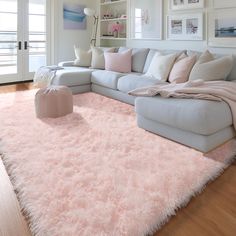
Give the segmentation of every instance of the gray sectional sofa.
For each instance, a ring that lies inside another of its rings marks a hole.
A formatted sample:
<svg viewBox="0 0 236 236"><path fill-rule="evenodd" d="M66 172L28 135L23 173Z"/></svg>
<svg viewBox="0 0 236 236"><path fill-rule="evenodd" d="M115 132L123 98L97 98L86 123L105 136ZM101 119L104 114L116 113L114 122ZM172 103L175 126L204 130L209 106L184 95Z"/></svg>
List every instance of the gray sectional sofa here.
<svg viewBox="0 0 236 236"><path fill-rule="evenodd" d="M64 85L69 87L74 94L82 93L92 91L108 97L116 99L129 104L135 105L135 110L137 114L137 122L139 127L151 132L204 152L207 152L213 149L231 139L236 135L233 124L231 111L227 103L203 100L189 99L163 98L159 96L153 97L134 97L127 94L130 90L160 83L164 83L150 77L145 76L153 57L157 50L151 49L133 49L132 64L132 73L125 74L109 71L77 67L73 66L73 62L63 62L58 65L65 67L64 70L59 70L55 78L53 79L52 84L57 85ZM236 59L235 57L233 69L227 79L230 81L236 80ZM165 54L172 53L178 51L161 51ZM118 48L119 52L125 50L125 48Z"/></svg>

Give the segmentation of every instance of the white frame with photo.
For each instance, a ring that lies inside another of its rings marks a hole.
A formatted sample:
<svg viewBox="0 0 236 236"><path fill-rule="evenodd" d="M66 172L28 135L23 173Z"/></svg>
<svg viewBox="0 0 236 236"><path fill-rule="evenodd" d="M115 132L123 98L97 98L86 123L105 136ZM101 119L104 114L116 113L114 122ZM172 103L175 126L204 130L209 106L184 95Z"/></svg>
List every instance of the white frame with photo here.
<svg viewBox="0 0 236 236"><path fill-rule="evenodd" d="M203 40L203 13L194 13L190 14L182 14L168 15L167 18L167 39L170 40ZM197 19L198 21L198 29L196 34L191 34L187 33L187 21L192 19ZM176 34L172 33L172 26L171 24L173 20L180 21L182 21L182 33L178 34Z"/></svg>
<svg viewBox="0 0 236 236"><path fill-rule="evenodd" d="M236 36L230 37L229 36L225 37L216 37L216 20L220 18L222 19L231 18L235 18L235 28L236 26L236 20L235 9L222 9L220 10L215 10L214 12L210 12L208 16L208 20L209 24L208 27L209 31L208 35L208 45L212 47L236 47ZM231 27L231 26L232 25L228 26Z"/></svg>
<svg viewBox="0 0 236 236"><path fill-rule="evenodd" d="M188 2L192 0L178 0L184 2L180 5L174 5L174 1L177 1L175 0L169 0L169 10L178 10L195 9L200 9L204 8L204 0L197 0L198 2L194 3L190 3Z"/></svg>
<svg viewBox="0 0 236 236"><path fill-rule="evenodd" d="M148 33L148 28L145 33L146 33L147 37L136 37L135 32L135 16L136 0L130 0L130 39L135 40L162 40L163 32L163 0L149 0L150 1L156 2L158 5L157 9L152 13L156 15L151 16L153 15L148 16L149 20L152 20L157 14L158 20L153 21L153 25L155 26L155 29L151 28ZM149 12L151 12L151 10L153 10L153 6L155 3L154 4L150 4L152 7L152 9L144 9ZM148 0L147 0L142 2L146 5Z"/></svg>
<svg viewBox="0 0 236 236"><path fill-rule="evenodd" d="M232 8L235 7L236 9L236 1L234 0L222 0L224 1L220 0L213 0L213 7L216 9L228 8Z"/></svg>

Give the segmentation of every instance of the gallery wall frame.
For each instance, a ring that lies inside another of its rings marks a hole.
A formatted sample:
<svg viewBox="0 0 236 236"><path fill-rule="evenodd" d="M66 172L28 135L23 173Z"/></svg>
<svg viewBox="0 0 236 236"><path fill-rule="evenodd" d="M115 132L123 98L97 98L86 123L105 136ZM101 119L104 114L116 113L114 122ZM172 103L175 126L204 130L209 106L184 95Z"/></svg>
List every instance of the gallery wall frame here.
<svg viewBox="0 0 236 236"><path fill-rule="evenodd" d="M230 9L225 9L215 10L209 13L208 16L208 31L209 29L208 36L208 45L214 47L236 47L236 19L235 8L232 9L228 8Z"/></svg>
<svg viewBox="0 0 236 236"><path fill-rule="evenodd" d="M213 8L218 9L229 8L231 8L235 7L236 9L236 1L234 0L213 0Z"/></svg>
<svg viewBox="0 0 236 236"><path fill-rule="evenodd" d="M141 40L162 40L163 30L162 32L163 26L163 0L130 0L130 39Z"/></svg>
<svg viewBox="0 0 236 236"><path fill-rule="evenodd" d="M204 5L205 1L203 0L169 0L169 10L175 11L178 10L196 9L203 9L204 7Z"/></svg>
<svg viewBox="0 0 236 236"><path fill-rule="evenodd" d="M167 39L170 40L203 40L203 25L204 17L203 13L190 13L188 14L172 14L167 16Z"/></svg>
<svg viewBox="0 0 236 236"><path fill-rule="evenodd" d="M75 30L85 30L87 29L87 25L86 16L84 12L84 8L86 8L86 6L71 2L67 0L64 0L63 3L63 17L64 29Z"/></svg>

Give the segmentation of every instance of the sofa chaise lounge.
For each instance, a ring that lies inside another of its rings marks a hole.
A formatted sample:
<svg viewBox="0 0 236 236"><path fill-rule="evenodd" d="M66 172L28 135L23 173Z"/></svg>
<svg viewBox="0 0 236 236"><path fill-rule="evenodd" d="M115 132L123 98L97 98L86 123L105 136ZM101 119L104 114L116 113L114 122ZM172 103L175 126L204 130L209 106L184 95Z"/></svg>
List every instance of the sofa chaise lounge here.
<svg viewBox="0 0 236 236"><path fill-rule="evenodd" d="M74 94L82 93L92 91L108 97L116 99L129 104L135 105L135 110L137 114L137 122L139 127L154 133L204 152L207 152L213 149L231 139L236 135L233 125L231 110L227 103L205 100L189 99L163 98L159 96L153 97L135 97L128 95L129 91L134 89L167 82L161 82L145 75L156 52L161 50L147 49L142 48L140 49L133 49L132 60L132 73L126 74L103 70L92 69L73 66L73 62L61 62L59 65L64 67L64 70L58 71L56 76L51 83L54 85L64 85L69 87ZM229 81L236 81L236 59L234 56L234 65L232 70L227 79ZM177 52L168 50L169 51L162 51L162 54ZM125 48L118 48L119 52L125 50Z"/></svg>

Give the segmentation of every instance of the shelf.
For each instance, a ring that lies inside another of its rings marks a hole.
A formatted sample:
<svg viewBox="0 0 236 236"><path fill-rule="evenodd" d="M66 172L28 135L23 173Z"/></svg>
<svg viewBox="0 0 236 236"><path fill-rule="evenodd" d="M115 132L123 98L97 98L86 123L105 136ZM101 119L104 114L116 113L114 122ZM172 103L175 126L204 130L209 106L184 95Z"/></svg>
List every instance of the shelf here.
<svg viewBox="0 0 236 236"><path fill-rule="evenodd" d="M99 38L102 40L125 40L128 38L122 38L108 37L104 36Z"/></svg>
<svg viewBox="0 0 236 236"><path fill-rule="evenodd" d="M120 0L116 1L108 2L100 3L101 6L110 5L122 3L126 2L126 0Z"/></svg>
<svg viewBox="0 0 236 236"><path fill-rule="evenodd" d="M127 34L127 29L129 17L127 14L128 0L117 0L103 2L106 0L99 0L100 4L99 5L100 15L99 22L100 32L99 34L100 44L104 46L104 45L109 46L119 46L123 45L124 46L126 45L127 37L125 37ZM118 22L123 25L122 30L118 36L120 37L113 37L113 34L111 34L111 30L112 24L116 23L117 22ZM113 18L102 18L108 16L115 17ZM119 15L115 14L110 14L114 12L119 13ZM122 16L126 16L125 18Z"/></svg>
<svg viewBox="0 0 236 236"><path fill-rule="evenodd" d="M110 19L102 19L99 21L104 22L117 21L125 21L128 19L126 18L114 18Z"/></svg>

